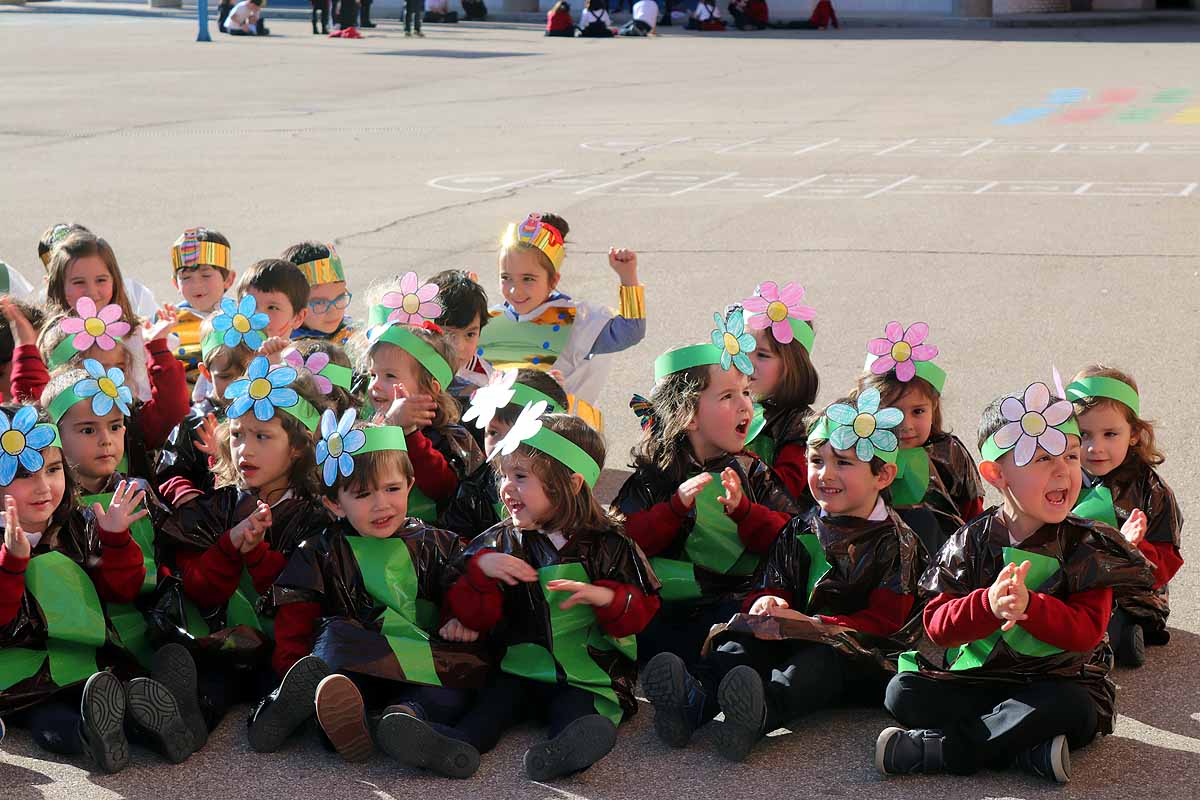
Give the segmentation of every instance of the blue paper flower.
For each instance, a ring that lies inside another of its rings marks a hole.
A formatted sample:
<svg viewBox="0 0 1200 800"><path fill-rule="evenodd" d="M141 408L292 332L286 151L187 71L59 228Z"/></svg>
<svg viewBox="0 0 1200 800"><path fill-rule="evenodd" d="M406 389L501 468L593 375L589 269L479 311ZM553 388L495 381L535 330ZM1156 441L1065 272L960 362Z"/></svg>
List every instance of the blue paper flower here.
<svg viewBox="0 0 1200 800"><path fill-rule="evenodd" d="M829 419L839 425L830 433L829 442L835 450L854 450L858 459L863 462L869 462L874 458L876 449L890 453L898 448L898 438L891 430L903 422L903 412L895 408L880 408L881 399L878 390L869 387L859 395L856 407L840 403L831 405L826 413Z"/></svg>
<svg viewBox="0 0 1200 800"><path fill-rule="evenodd" d="M712 342L721 352L721 365L724 370L728 370L731 364L744 374L751 375L755 369L748 354L756 349L756 341L752 334L745 332L743 314L739 310L731 313L723 319L719 313L714 313L715 328L711 333Z"/></svg>
<svg viewBox="0 0 1200 800"><path fill-rule="evenodd" d="M327 486L332 486L336 480L338 471L347 478L352 474L354 465L352 456L366 444L366 436L362 430L352 429L357 417L354 409L346 410L339 422L332 410L326 409L322 415L320 429L322 438L316 443L315 458L317 466L323 465L322 478Z"/></svg>
<svg viewBox="0 0 1200 800"><path fill-rule="evenodd" d="M232 419L240 417L252 408L257 419L266 422L274 417L276 408L289 408L299 403L299 394L289 386L297 379L297 371L289 366L278 366L272 369L266 357L258 356L251 361L245 377L232 382L225 388L224 397L232 401L227 412L228 418Z"/></svg>
<svg viewBox="0 0 1200 800"><path fill-rule="evenodd" d="M30 472L36 472L42 468L44 461L40 451L51 445L57 437L54 426L47 423L37 423L38 413L34 406L24 405L13 416L11 422L4 412L0 410L0 486L8 486L13 481L19 466Z"/></svg>
<svg viewBox="0 0 1200 800"><path fill-rule="evenodd" d="M92 412L99 417L108 414L115 405L126 416L131 414L130 406L133 401L132 390L124 383L125 377L123 371L116 367L105 370L102 364L94 359L85 359L82 365L90 377L77 382L73 389L76 396L85 399L90 397Z"/></svg>
<svg viewBox="0 0 1200 800"><path fill-rule="evenodd" d="M256 311L256 302L253 295L247 294L239 303L230 298L223 298L221 302L221 311L211 319L213 331L223 332L223 345L232 348L243 343L253 350L260 348L266 339L263 333L269 322L269 317L264 313Z"/></svg>

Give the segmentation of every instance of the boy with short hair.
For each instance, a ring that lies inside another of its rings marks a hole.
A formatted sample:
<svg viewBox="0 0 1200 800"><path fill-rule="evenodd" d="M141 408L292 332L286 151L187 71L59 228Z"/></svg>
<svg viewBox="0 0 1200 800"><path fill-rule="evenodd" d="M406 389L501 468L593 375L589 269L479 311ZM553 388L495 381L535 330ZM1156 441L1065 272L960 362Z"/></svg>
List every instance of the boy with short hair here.
<svg viewBox="0 0 1200 800"><path fill-rule="evenodd" d="M266 314L269 320L265 331L266 337L289 339L295 331L301 328L307 320L310 288L304 273L293 263L280 259L265 259L254 263L238 280L236 291L239 301L248 294L254 297L257 311Z"/></svg>
<svg viewBox="0 0 1200 800"><path fill-rule="evenodd" d="M343 263L332 243L324 244L314 241L306 241L291 246L281 254L281 258L297 266L306 279L310 290L305 323L292 334L293 339L311 338L330 341L341 346L355 333L355 327L345 312L353 296L347 289Z"/></svg>
<svg viewBox="0 0 1200 800"><path fill-rule="evenodd" d="M455 344L455 377L448 391L459 401L465 411L475 389L488 383L493 372L491 364L480 356L478 343L481 331L490 318L487 294L473 274L464 270L453 269L440 272L432 276L428 281L438 287L438 300L444 312L435 319L436 323L451 336Z"/></svg>
<svg viewBox="0 0 1200 800"><path fill-rule="evenodd" d="M1032 773L1065 784L1070 778L1069 748L1083 747L1098 734L1113 732L1115 688L1107 676L1113 660L1105 635L1115 596L1153 585L1153 573L1147 561L1113 529L1069 514L1081 484L1080 437L1071 402L1051 396L1045 384L1033 383L1023 393L996 399L985 409L979 428L980 475L1000 492L1004 501L956 532L921 579L921 586L932 595L923 613L924 629L935 644L948 648L944 666L936 666L914 652L901 655L899 673L889 682L885 705L901 724L914 729L888 728L877 739L875 764L884 775L942 771L969 775L984 767L1018 765Z"/></svg>
<svg viewBox="0 0 1200 800"><path fill-rule="evenodd" d="M215 230L199 227L185 230L171 247L171 254L173 275L172 282L184 300L177 305L177 320L168 333L168 345L178 360L183 363L189 387L193 387L198 380L201 355L201 323L217 309L226 292L233 284L236 274L232 267L230 243L224 235Z"/></svg>

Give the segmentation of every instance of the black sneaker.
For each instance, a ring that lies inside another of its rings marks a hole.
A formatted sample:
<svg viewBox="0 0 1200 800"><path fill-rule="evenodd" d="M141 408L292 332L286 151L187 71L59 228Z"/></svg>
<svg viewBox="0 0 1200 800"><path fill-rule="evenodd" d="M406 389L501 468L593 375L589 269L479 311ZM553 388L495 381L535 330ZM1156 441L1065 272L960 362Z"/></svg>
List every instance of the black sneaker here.
<svg viewBox="0 0 1200 800"><path fill-rule="evenodd" d="M523 759L525 770L529 779L536 781L550 780L577 772L592 766L612 750L616 742L617 728L607 717L596 714L579 718L570 723L554 738L537 744L527 750Z"/></svg>
<svg viewBox="0 0 1200 800"><path fill-rule="evenodd" d="M937 730L918 729L909 731L898 727L889 727L882 732L877 739L875 754L875 764L879 772L884 775L893 775L938 772L944 768L943 751L944 734Z"/></svg>
<svg viewBox="0 0 1200 800"><path fill-rule="evenodd" d="M1065 735L1059 735L1017 756L1017 765L1023 770L1060 784L1067 784L1070 780L1070 753Z"/></svg>
<svg viewBox="0 0 1200 800"><path fill-rule="evenodd" d="M1142 626L1132 621L1127 621L1125 625L1122 627L1120 641L1115 644L1115 657L1118 664L1123 667L1136 668L1141 667L1145 662L1146 655L1145 648L1145 635Z"/></svg>
<svg viewBox="0 0 1200 800"><path fill-rule="evenodd" d="M725 717L724 721L717 733L717 746L723 757L736 762L744 761L753 747L765 733L766 707L765 693L759 674L749 666L742 665L734 668L724 677L718 689L718 700Z"/></svg>
<svg viewBox="0 0 1200 800"><path fill-rule="evenodd" d="M706 721L703 717L706 694L701 684L690 675L683 660L673 653L664 652L656 655L648 662L641 678L641 685L654 709L654 726L659 738L670 746L679 748L687 745L694 731Z"/></svg>
<svg viewBox="0 0 1200 800"><path fill-rule="evenodd" d="M81 702L80 738L86 752L100 769L110 774L115 774L128 766L130 759L129 744L124 731L124 721L127 701L125 689L118 678L109 672L98 672L90 677L84 686Z"/></svg>
<svg viewBox="0 0 1200 800"><path fill-rule="evenodd" d="M274 752L281 747L287 738L314 715L316 690L321 681L331 674L331 670L322 659L310 655L299 659L286 673L279 687L259 703L253 710L248 720L248 737L250 745L256 752Z"/></svg>
<svg viewBox="0 0 1200 800"><path fill-rule="evenodd" d="M473 776L479 767L480 755L476 748L467 743L445 736L412 714L392 712L383 715L376 732L376 744L386 753L402 765L413 768L426 769L445 777L463 779Z"/></svg>
<svg viewBox="0 0 1200 800"><path fill-rule="evenodd" d="M196 665L189 651L180 644L172 643L161 647L154 655L151 670L151 677L164 686L172 693L185 722L192 733L194 746L197 751L206 744L209 732L208 727L200 707Z"/></svg>
<svg viewBox="0 0 1200 800"><path fill-rule="evenodd" d="M172 763L183 763L196 749L193 734L183 716L173 693L163 684L148 678L135 678L127 684L127 713L134 724L154 742L156 750Z"/></svg>

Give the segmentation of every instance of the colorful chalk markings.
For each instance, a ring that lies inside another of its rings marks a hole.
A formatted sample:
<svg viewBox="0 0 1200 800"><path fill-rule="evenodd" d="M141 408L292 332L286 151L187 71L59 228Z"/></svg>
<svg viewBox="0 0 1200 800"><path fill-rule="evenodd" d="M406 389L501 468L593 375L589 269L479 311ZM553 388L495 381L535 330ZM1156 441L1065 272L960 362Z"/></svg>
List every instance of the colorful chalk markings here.
<svg viewBox="0 0 1200 800"><path fill-rule="evenodd" d="M1158 122L1177 124L1200 124L1200 98L1192 89L1176 88L1147 92L1134 88L1117 87L1094 90L1083 88L1060 88L1050 90L1040 103L1020 108L994 122L999 126L1016 126L1039 122L1072 124L1106 121L1121 124L1140 124Z"/></svg>

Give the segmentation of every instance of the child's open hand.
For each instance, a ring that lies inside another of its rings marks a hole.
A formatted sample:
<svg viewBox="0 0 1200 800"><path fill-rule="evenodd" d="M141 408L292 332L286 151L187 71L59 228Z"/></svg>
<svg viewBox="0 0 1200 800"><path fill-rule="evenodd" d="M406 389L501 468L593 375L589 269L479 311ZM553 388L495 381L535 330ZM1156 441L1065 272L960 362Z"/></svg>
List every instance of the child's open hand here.
<svg viewBox="0 0 1200 800"><path fill-rule="evenodd" d="M32 548L26 535L20 526L18 516L16 500L9 494L5 499L4 519L5 523L4 545L8 552L18 558L26 559L30 557Z"/></svg>
<svg viewBox="0 0 1200 800"><path fill-rule="evenodd" d="M393 388L393 400L391 405L383 415L384 424L401 427L407 435L419 429L432 425L436 416L437 402L428 394L419 394L410 396L402 384L396 384Z"/></svg>
<svg viewBox="0 0 1200 800"><path fill-rule="evenodd" d="M13 302L9 296L1 296L0 301L0 309L8 322L13 338L14 346L29 345L35 345L37 341L37 332L32 324L24 314Z"/></svg>
<svg viewBox="0 0 1200 800"><path fill-rule="evenodd" d="M145 493L135 482L122 480L116 488L107 510L104 510L99 502L93 503L92 510L100 528L108 532L114 533L128 530L132 524L148 515L148 509L137 510L145 498Z"/></svg>
<svg viewBox="0 0 1200 800"><path fill-rule="evenodd" d="M1000 630L1005 631L1010 630L1019 622L1027 619L1025 612L1028 606L1029 598L1029 593L1025 584L1025 580L1031 565L1029 561L1025 561L1012 570L1008 581L1009 587L1005 594L999 598L998 603L999 612L997 616L1005 621Z"/></svg>
<svg viewBox="0 0 1200 800"><path fill-rule="evenodd" d="M619 276L621 284L627 286L635 286L639 284L637 269L638 263L636 251L625 249L610 248L608 255L610 268Z"/></svg>
<svg viewBox="0 0 1200 800"><path fill-rule="evenodd" d="M259 501L254 511L230 531L230 538L233 545L243 554L253 551L263 540L272 523L271 511L269 506L263 501Z"/></svg>
<svg viewBox="0 0 1200 800"><path fill-rule="evenodd" d="M1000 601L1010 593L1012 587L1011 579L1016 567L1011 563L1004 566L988 590L987 597L990 611L999 619L1003 619L1000 609Z"/></svg>
<svg viewBox="0 0 1200 800"><path fill-rule="evenodd" d="M694 506L695 498L712 480L712 473L704 472L685 481L678 487L677 494L680 500L685 507L690 509Z"/></svg>
<svg viewBox="0 0 1200 800"><path fill-rule="evenodd" d="M749 610L749 615L770 615L772 610L777 609L786 609L790 607L784 599L775 596L765 595L756 599Z"/></svg>
<svg viewBox="0 0 1200 800"><path fill-rule="evenodd" d="M550 591L561 592L572 592L571 596L560 605L560 609L567 610L581 603L595 607L605 607L612 603L615 598L615 592L609 588L579 581L569 580L551 580L546 585Z"/></svg>
<svg viewBox="0 0 1200 800"><path fill-rule="evenodd" d="M721 479L725 492L725 496L717 498L724 508L726 514L732 514L740 505L744 496L740 477L736 471L728 467L722 471Z"/></svg>
<svg viewBox="0 0 1200 800"><path fill-rule="evenodd" d="M488 577L511 586L521 582L537 582L537 571L526 562L511 555L493 552L482 555L479 559L479 566L482 572Z"/></svg>
<svg viewBox="0 0 1200 800"><path fill-rule="evenodd" d="M457 642L473 642L479 639L479 632L469 628L464 625L456 618L452 618L442 626L438 633L439 637L446 641Z"/></svg>
<svg viewBox="0 0 1200 800"><path fill-rule="evenodd" d="M197 439L194 445L197 451L214 458L217 454L216 433L218 424L215 414L209 412L195 431Z"/></svg>
<svg viewBox="0 0 1200 800"><path fill-rule="evenodd" d="M157 312L153 321L147 321L143 323L143 335L145 340L149 342L165 338L176 323L178 318L177 308L170 304L164 304Z"/></svg>
<svg viewBox="0 0 1200 800"><path fill-rule="evenodd" d="M1145 538L1148 526L1148 519L1145 513L1140 509L1134 509L1126 521L1121 528L1122 536L1131 544L1135 546L1139 545Z"/></svg>
<svg viewBox="0 0 1200 800"><path fill-rule="evenodd" d="M281 361L281 352L291 346L291 341L282 337L275 336L265 340L258 350L259 354L266 356L270 365L278 365Z"/></svg>

